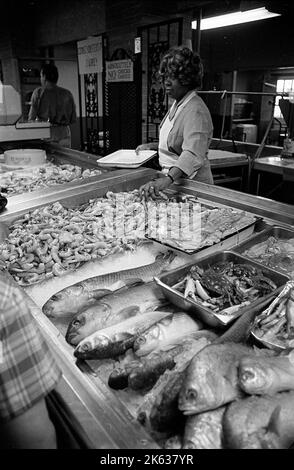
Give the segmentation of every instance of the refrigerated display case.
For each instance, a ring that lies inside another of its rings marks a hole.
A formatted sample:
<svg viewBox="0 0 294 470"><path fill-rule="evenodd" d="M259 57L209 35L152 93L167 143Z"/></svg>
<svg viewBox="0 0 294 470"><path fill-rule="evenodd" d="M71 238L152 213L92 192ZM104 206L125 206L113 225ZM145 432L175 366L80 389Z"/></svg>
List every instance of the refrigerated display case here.
<svg viewBox="0 0 294 470"><path fill-rule="evenodd" d="M73 355L73 350L54 323L54 319L49 319L26 291L27 300L31 303L33 313L63 371L63 376L57 390L73 416L70 421L77 436L77 446L89 448L104 449L155 449L160 447L150 434L136 419L129 405L128 399L124 400L124 396L109 388L105 379L98 371L91 367L87 361L77 360ZM78 183L71 183L62 187L40 191L37 198L29 194L12 197L9 205L4 213L0 215L0 220L9 224L16 220L29 211L58 201L68 208L74 208L86 203L91 199L104 196L109 191L118 192L135 190L158 174L155 170L143 168L133 170L119 170L106 173ZM263 218L263 222L257 230L263 230L272 225L279 224L289 229L294 228L294 219L293 206L284 204L220 187L213 186L184 179L182 183L171 186L171 192L179 192L197 197L200 202L227 206L244 210ZM88 156L76 154L70 150L62 150L58 155L62 158L88 159ZM204 253L199 253L188 258L193 261L201 260ZM136 260L137 266L140 266L140 260ZM231 245L224 248L233 248ZM232 243L237 244L235 239Z"/></svg>

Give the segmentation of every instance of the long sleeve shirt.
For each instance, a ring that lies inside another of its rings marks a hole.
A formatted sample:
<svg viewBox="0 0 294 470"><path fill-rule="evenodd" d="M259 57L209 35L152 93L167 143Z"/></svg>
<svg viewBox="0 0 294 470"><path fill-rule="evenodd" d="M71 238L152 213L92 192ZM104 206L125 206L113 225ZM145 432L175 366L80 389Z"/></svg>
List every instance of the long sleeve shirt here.
<svg viewBox="0 0 294 470"><path fill-rule="evenodd" d="M0 422L6 422L16 417L33 406L37 402L48 394L56 385L61 375L60 371L39 328L37 323L30 311L30 307L27 303L22 291L0 272Z"/></svg>

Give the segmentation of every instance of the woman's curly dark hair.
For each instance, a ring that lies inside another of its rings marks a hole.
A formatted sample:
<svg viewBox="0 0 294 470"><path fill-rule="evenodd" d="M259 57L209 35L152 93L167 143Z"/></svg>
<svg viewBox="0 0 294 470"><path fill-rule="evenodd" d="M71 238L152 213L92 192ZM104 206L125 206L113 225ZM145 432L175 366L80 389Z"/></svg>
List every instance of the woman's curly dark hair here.
<svg viewBox="0 0 294 470"><path fill-rule="evenodd" d="M187 86L191 89L193 89L201 87L203 74L203 66L199 54L192 51L187 46L180 46L172 48L164 55L160 65L159 73L162 76L168 75L171 79L178 79L181 85Z"/></svg>

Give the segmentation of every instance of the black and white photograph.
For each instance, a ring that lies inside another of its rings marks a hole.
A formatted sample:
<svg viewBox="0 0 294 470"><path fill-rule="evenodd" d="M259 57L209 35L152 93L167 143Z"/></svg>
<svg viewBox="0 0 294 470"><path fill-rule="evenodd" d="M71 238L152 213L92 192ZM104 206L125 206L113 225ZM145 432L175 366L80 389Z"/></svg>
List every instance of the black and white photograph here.
<svg viewBox="0 0 294 470"><path fill-rule="evenodd" d="M0 0L0 448L26 464L17 450L29 450L28 463L38 459L36 450L47 451L49 465L52 450L81 451L69 454L68 464L115 465L135 469L147 465L207 466L212 456L226 465L232 450L263 450L262 459L274 455L266 450L294 450L294 5L293 1L200 0Z"/></svg>

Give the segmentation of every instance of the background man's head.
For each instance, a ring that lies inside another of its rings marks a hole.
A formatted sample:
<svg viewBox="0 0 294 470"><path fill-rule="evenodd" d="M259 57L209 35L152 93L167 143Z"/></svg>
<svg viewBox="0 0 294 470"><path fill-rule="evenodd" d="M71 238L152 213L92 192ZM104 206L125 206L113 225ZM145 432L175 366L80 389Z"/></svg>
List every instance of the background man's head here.
<svg viewBox="0 0 294 470"><path fill-rule="evenodd" d="M58 70L56 66L51 64L47 64L43 65L40 72L41 84L44 85L46 81L52 83L56 84L58 80Z"/></svg>

